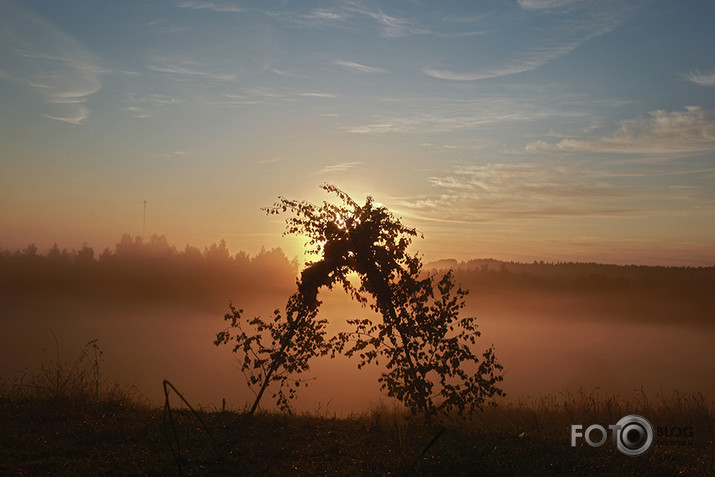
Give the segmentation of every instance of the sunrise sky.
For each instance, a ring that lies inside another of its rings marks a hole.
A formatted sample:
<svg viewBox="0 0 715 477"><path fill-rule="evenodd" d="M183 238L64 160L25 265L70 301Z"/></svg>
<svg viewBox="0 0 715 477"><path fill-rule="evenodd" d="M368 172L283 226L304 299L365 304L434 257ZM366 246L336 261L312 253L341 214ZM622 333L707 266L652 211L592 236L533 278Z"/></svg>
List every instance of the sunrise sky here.
<svg viewBox="0 0 715 477"><path fill-rule="evenodd" d="M15 249L34 241L42 251L56 242L62 247L112 247L123 233L142 234L143 201L147 200L146 235L162 234L178 246L204 246L225 238L232 251L257 252L262 247L282 246L291 257L301 253L300 241L281 239L283 220L259 211L280 196L320 202L325 196L318 186L328 181L361 201L369 193L426 236L414 245L427 259L491 257L508 260L565 260L672 265L715 265L715 2L699 1L522 0L439 2L411 0L384 2L364 1L0 1L0 247Z"/></svg>

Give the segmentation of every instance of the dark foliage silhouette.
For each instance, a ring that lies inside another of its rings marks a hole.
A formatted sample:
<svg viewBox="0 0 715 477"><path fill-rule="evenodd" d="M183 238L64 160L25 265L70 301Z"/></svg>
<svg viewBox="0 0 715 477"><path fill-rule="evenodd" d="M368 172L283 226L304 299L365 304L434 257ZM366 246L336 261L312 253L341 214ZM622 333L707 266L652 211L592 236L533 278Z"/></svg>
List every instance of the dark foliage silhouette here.
<svg viewBox="0 0 715 477"><path fill-rule="evenodd" d="M189 245L180 250L161 235L154 235L147 240L125 234L113 249L106 248L101 253L87 244L76 250L62 249L57 243L43 254L33 243L20 250L0 249L0 296L14 298L29 294L33 296L73 296L84 300L115 301L134 303L161 301L221 311L229 299L235 300L260 293L289 294L293 288L298 271L297 264L286 257L281 249L265 249L253 257L244 252L230 253L226 242L220 241L202 249ZM477 259L466 262L444 260L425 264L423 270L442 273L453 268L455 281L477 294L540 292L552 294L586 294L593 297L616 294L637 308L647 301L656 304L648 313L663 320L658 302L669 298L678 303L692 303L698 309L681 313L686 320L713 315L714 310L711 296L715 283L715 267L673 267L536 261L532 263L505 262L492 259Z"/></svg>
<svg viewBox="0 0 715 477"><path fill-rule="evenodd" d="M225 318L231 322L229 328L217 334L216 345L235 341L234 351L244 355L242 369L249 374L249 384L261 386L250 412L255 410L267 386L273 381L280 381L280 389L275 395L281 408L289 407L284 388L287 382L298 388L301 380L288 381L290 374L299 374L308 369L308 360L314 356L344 352L348 356L359 356L358 368L384 360L386 369L379 379L382 388L388 395L401 401L414 413L421 413L428 419L439 412L471 412L482 407L486 400L504 393L496 386L503 378L491 347L479 358L472 352L479 334L474 317L460 317L466 292L455 285L452 273L447 273L435 284L435 277L423 274L420 256L408 254L407 249L417 232L405 226L384 207L375 204L370 196L362 207L334 186L324 185L323 190L336 195L342 202L341 206L325 202L321 206L283 198L266 212L270 214L290 212L285 233L306 235L312 253L321 256L320 260L308 263L297 283L298 290L288 301L285 320L277 309L272 324L257 317L247 322L233 306ZM356 331L340 333L326 342L324 320L315 320L319 306L318 293L321 286L331 288L338 283L356 300L364 306L368 305L382 316L382 323L374 323L368 319L349 321ZM359 278L359 286L353 285L348 276L353 271ZM265 330L270 335L271 345L264 345ZM295 388L290 385L288 399L295 395ZM246 331L245 325L253 326L252 335Z"/></svg>
<svg viewBox="0 0 715 477"><path fill-rule="evenodd" d="M296 390L303 384L308 384L298 376L309 369L309 360L314 357L328 354L330 348L325 336L326 320L316 319L318 309L307 304L299 291L288 300L285 314L281 314L279 309L274 310L272 320L264 321L259 316L247 321L242 317L243 311L230 304L230 313L225 315L225 319L230 322L230 327L218 333L214 344L218 346L234 342L233 352L243 354L241 367L251 388L258 387L258 391L249 413L253 414L258 407L262 397L271 383L278 383L278 389L273 395L279 407L286 412L292 411L288 400L295 398Z"/></svg>
<svg viewBox="0 0 715 477"><path fill-rule="evenodd" d="M297 272L297 265L286 257L281 249L263 250L253 257L243 252L231 254L225 241L214 243L202 250L188 245L182 251L170 244L165 236L155 235L148 240L124 234L113 250L107 249L98 254L86 244L79 250L60 249L56 244L44 255L39 254L37 247L31 245L15 253L0 249L0 294L15 299L23 296L70 297L80 299L84 302L112 303L123 306L157 303L165 303L215 311L223 309L227 300L266 295L284 295L291 291Z"/></svg>

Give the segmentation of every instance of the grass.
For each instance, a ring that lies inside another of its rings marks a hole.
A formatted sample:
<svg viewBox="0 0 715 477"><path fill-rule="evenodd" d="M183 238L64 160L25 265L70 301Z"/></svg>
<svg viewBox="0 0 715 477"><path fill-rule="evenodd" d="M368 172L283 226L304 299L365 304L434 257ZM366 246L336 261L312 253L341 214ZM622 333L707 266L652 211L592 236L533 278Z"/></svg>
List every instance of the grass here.
<svg viewBox="0 0 715 477"><path fill-rule="evenodd" d="M712 405L701 394L669 393L649 397L640 389L628 398L601 395L596 391L503 402L468 419L452 418L430 425L382 402L361 413L342 418L323 412L295 414L259 413L250 417L241 411L193 410L181 405L178 394L169 389L171 415L142 401L136 392L104 383L100 373L101 353L94 342L89 342L72 365L62 364L59 355L55 364L21 373L17 379L0 387L0 475L447 475L715 475L712 435ZM694 436L688 445L657 444L639 457L624 456L609 441L601 448L591 448L581 440L575 448L570 447L570 424L611 424L630 412L646 416L655 427L692 426Z"/></svg>

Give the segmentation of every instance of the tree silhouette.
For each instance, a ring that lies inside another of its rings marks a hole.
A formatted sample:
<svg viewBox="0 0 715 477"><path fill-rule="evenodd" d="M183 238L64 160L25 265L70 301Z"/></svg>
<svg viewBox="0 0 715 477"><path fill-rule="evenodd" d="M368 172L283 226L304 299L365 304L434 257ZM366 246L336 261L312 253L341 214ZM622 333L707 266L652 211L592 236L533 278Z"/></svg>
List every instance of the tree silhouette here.
<svg viewBox="0 0 715 477"><path fill-rule="evenodd" d="M418 255L411 255L406 251L417 231L405 226L384 207L375 203L370 196L362 207L335 186L323 185L323 190L336 195L342 202L341 206L325 202L319 205L282 198L272 207L265 209L268 214L290 213L285 234L306 235L311 253L321 256L320 260L308 263L297 283L298 290L288 301L286 319L276 310L272 324L256 318L246 323L253 326L256 334L250 335L245 332L240 310L232 308L225 318L231 322L230 327L217 335L216 345L235 341L234 351L244 353L243 370L250 373L249 385L261 385L251 412L255 410L267 386L273 381L279 381L278 402L281 407L288 407L284 386L289 385L289 398L295 395L290 383L299 386L300 380L288 381L288 375L308 370L308 360L314 356L339 353L359 357L358 368L384 359L386 369L378 380L389 396L399 399L414 413L421 413L428 419L440 412L471 412L482 407L486 400L504 393L496 386L502 379L492 348L487 349L480 359L472 352L479 334L474 317L460 317L466 292L455 285L452 273L446 273L436 284L434 277L422 273L422 262ZM315 320L320 303L317 297L320 287L332 288L338 282L355 300L382 315L382 323L374 323L368 319L348 321L356 331L340 333L329 340L325 340L325 320ZM359 286L354 286L348 278L350 271L359 276ZM268 331L271 337L271 345L263 345L263 331Z"/></svg>
<svg viewBox="0 0 715 477"><path fill-rule="evenodd" d="M281 409L290 411L289 400L294 398L297 388L304 382L300 378L292 377L310 369L308 363L311 358L329 353L330 346L325 337L325 327L328 321L316 319L318 309L309 307L301 294L296 292L288 301L285 316L277 309L273 311L273 320L265 321L259 317L246 321L242 317L243 310L237 309L231 304L229 313L225 314L225 319L230 322L230 327L218 333L214 344L219 345L234 342L233 353L243 353L242 370L246 376L249 386L259 388L249 414L254 414L264 393L270 384L277 381L279 388L273 395Z"/></svg>

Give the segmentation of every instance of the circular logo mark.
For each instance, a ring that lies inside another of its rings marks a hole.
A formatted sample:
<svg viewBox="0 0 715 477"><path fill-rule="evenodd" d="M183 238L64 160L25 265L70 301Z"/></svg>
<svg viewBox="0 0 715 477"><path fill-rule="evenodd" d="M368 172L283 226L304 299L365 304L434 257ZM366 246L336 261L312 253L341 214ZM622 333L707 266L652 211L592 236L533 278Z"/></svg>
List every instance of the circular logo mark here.
<svg viewBox="0 0 715 477"><path fill-rule="evenodd" d="M641 416L637 415L627 415L618 421L614 430L616 446L621 453L631 456L637 456L642 454L648 450L653 443L654 435L652 426L648 420Z"/></svg>

